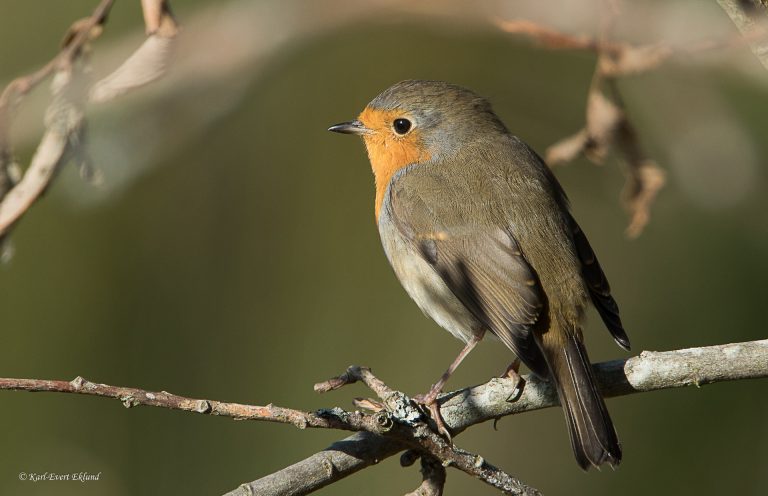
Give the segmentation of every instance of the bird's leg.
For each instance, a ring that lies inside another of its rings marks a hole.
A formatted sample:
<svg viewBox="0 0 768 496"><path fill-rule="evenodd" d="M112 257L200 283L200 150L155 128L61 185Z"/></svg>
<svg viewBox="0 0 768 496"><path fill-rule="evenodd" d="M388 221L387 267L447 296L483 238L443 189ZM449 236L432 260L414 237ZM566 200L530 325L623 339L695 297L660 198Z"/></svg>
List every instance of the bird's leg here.
<svg viewBox="0 0 768 496"><path fill-rule="evenodd" d="M519 358L515 358L511 364L507 367L505 371L499 378L508 378L514 380L515 388L512 394L506 401L513 401L517 399L522 392L524 381L522 377L519 373L521 362Z"/></svg>
<svg viewBox="0 0 768 496"><path fill-rule="evenodd" d="M473 335L446 371L434 385L432 386L427 394L414 397L417 402L423 404L429 411L438 428L438 432L443 435L450 441L451 437L440 413L440 407L436 400L448 380L463 360L483 338L485 330Z"/></svg>

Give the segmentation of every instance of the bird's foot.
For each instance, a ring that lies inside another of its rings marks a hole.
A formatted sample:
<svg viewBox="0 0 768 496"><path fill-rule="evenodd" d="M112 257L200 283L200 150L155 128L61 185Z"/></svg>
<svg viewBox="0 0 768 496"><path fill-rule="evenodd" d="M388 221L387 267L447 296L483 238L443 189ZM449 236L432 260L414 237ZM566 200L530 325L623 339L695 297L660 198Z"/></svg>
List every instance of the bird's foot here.
<svg viewBox="0 0 768 496"><path fill-rule="evenodd" d="M420 394L413 397L414 401L428 410L430 416L436 425L438 434L446 438L446 439L450 444L453 440L440 411L440 406L437 400L437 397L441 391L441 389L437 389L433 386L427 394Z"/></svg>
<svg viewBox="0 0 768 496"><path fill-rule="evenodd" d="M506 402L513 402L521 397L525 381L522 376L519 374L520 360L516 359L511 363L500 377L501 378L508 378L514 380L515 387L511 395L507 398Z"/></svg>

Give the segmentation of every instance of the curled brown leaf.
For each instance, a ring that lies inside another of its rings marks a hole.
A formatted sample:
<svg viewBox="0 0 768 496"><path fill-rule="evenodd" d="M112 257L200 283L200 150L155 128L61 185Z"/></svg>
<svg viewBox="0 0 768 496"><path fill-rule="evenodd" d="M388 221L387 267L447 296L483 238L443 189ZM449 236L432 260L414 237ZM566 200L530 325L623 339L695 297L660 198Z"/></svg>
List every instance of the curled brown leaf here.
<svg viewBox="0 0 768 496"><path fill-rule="evenodd" d="M630 165L623 193L624 204L630 215L630 222L625 232L629 238L637 238L642 232L650 220L650 210L659 190L666 184L666 173L652 160L646 160Z"/></svg>

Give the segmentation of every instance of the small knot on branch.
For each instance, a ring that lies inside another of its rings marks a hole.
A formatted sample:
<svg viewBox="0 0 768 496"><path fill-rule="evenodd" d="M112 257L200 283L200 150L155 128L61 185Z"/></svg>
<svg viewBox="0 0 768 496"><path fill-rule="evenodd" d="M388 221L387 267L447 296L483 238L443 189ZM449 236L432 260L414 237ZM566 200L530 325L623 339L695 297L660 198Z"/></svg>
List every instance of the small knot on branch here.
<svg viewBox="0 0 768 496"><path fill-rule="evenodd" d="M71 381L70 382L71 386L76 390L80 390L87 382L82 376L77 376L76 378Z"/></svg>
<svg viewBox="0 0 768 496"><path fill-rule="evenodd" d="M118 398L121 402L125 408L131 408L136 406L140 404L140 403L136 398L131 395L124 395L126 396L121 396Z"/></svg>
<svg viewBox="0 0 768 496"><path fill-rule="evenodd" d="M325 418L332 417L340 419L342 422L346 422L348 419L348 412L339 407L335 407L330 409L321 409L316 412L316 416Z"/></svg>
<svg viewBox="0 0 768 496"><path fill-rule="evenodd" d="M336 470L335 466L330 456L323 459L322 464L323 467L329 477L333 475Z"/></svg>
<svg viewBox="0 0 768 496"><path fill-rule="evenodd" d="M239 489L242 490L245 495L250 496L255 496L252 488L250 484L244 483L239 486Z"/></svg>
<svg viewBox="0 0 768 496"><path fill-rule="evenodd" d="M379 428L381 429L381 432L387 432L391 430L394 425L394 421L391 415L385 411L375 413L374 420Z"/></svg>
<svg viewBox="0 0 768 496"><path fill-rule="evenodd" d="M194 410L195 412L203 414L211 412L212 408L212 406L210 402L206 400L200 400L196 402Z"/></svg>

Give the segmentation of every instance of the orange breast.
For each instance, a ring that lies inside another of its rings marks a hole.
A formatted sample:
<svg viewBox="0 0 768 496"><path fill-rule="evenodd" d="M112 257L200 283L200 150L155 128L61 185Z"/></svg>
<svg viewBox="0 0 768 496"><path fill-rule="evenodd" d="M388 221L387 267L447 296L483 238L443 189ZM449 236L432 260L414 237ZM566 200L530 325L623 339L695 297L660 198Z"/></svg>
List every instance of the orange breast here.
<svg viewBox="0 0 768 496"><path fill-rule="evenodd" d="M380 210L388 184L394 174L402 168L410 164L424 162L430 160L430 155L425 148L418 129L414 129L405 136L397 136L392 130L391 125L396 118L403 117L402 112L395 110L389 111L367 108L359 115L359 120L373 132L364 136L365 143L375 179L376 192L375 203L375 216L378 224Z"/></svg>

